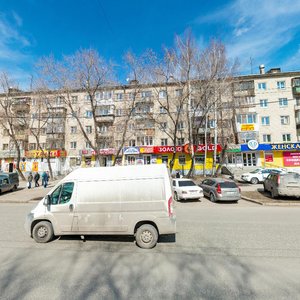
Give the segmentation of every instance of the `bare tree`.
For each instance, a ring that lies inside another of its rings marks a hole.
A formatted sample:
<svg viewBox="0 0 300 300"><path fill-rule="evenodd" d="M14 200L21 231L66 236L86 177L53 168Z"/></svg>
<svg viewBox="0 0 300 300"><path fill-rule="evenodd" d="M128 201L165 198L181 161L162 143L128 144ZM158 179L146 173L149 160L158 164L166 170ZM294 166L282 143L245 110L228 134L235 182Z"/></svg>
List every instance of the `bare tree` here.
<svg viewBox="0 0 300 300"><path fill-rule="evenodd" d="M13 84L7 73L2 72L0 75L0 83L2 90L2 94L0 97L0 125L9 137L14 149L16 150L17 156L17 160L16 167L17 171L23 180L25 179L24 175L20 169L21 153L21 148L26 149L26 140L23 139L27 134L27 123L26 121L28 117L27 103L27 99L23 97L22 98L18 97L19 94L17 89L12 88Z"/></svg>
<svg viewBox="0 0 300 300"><path fill-rule="evenodd" d="M97 51L92 49L78 50L75 54L68 56L64 56L63 61L57 61L52 57L43 58L38 65L40 72L50 88L55 90L57 95L63 100L68 109L70 115L76 120L84 139L94 151L97 160L100 165L100 155L99 151L103 137L99 128L98 109L100 96L100 92L107 89L112 85L113 73L113 67L111 63L107 63L104 59L100 57ZM85 93L85 103L88 108L88 115L82 115L83 108L73 99L78 92ZM88 117L94 129L92 136L86 132L85 127Z"/></svg>

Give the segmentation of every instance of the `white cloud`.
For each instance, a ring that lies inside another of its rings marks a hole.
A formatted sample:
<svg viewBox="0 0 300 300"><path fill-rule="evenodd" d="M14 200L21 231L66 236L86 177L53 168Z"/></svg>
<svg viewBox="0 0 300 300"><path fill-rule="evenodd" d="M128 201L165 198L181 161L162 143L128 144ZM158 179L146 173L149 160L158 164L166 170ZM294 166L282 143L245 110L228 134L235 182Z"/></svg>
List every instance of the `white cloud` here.
<svg viewBox="0 0 300 300"><path fill-rule="evenodd" d="M243 61L248 61L251 56L257 66L262 63L267 65L268 63L277 64L279 63L272 61L272 56L279 53L282 48L290 43L294 42L296 35L300 33L300 1L288 0L283 1L281 0L234 0L234 1L209 15L197 19L195 23L202 25L221 25L227 29L225 33L222 37L223 42L227 45L227 50L230 57L238 57L243 66Z"/></svg>

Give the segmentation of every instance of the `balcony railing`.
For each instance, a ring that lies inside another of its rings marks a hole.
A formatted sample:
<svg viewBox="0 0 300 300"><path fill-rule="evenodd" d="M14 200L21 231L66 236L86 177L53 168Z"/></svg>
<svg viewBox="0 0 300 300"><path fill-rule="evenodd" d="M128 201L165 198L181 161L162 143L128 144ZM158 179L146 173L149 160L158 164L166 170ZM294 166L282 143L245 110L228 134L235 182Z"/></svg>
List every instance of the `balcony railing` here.
<svg viewBox="0 0 300 300"><path fill-rule="evenodd" d="M95 117L97 122L110 123L114 122L115 116L116 115L111 114L109 115L96 115Z"/></svg>
<svg viewBox="0 0 300 300"><path fill-rule="evenodd" d="M64 140L65 138L65 134L63 133L47 133L47 138L46 136L47 141L52 140Z"/></svg>

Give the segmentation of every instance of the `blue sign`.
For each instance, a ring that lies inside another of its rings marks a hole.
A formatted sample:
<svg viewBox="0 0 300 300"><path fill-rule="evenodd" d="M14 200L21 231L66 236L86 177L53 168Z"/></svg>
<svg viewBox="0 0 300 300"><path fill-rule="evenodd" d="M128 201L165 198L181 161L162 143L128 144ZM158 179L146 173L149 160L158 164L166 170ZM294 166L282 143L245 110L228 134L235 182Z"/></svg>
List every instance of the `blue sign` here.
<svg viewBox="0 0 300 300"><path fill-rule="evenodd" d="M255 151L273 151L271 150L290 151L296 150L300 151L300 143L283 143L281 144L259 144ZM248 144L242 144L241 146L241 150L242 152L249 151L253 151L248 146Z"/></svg>

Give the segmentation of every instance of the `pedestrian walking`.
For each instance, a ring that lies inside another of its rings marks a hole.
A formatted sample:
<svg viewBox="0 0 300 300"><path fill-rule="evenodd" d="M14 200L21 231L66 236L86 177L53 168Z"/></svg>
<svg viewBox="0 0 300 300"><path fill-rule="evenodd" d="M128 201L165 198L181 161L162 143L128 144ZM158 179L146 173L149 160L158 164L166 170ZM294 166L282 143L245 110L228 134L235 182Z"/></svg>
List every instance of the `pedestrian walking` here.
<svg viewBox="0 0 300 300"><path fill-rule="evenodd" d="M45 188L47 185L47 173L44 171L42 174L42 184Z"/></svg>
<svg viewBox="0 0 300 300"><path fill-rule="evenodd" d="M30 172L28 177L27 180L28 180L27 185L28 189L32 188L31 187L32 182L33 180L33 176L31 172Z"/></svg>
<svg viewBox="0 0 300 300"><path fill-rule="evenodd" d="M39 187L39 182L40 176L38 172L36 172L35 176L34 174L35 187Z"/></svg>

